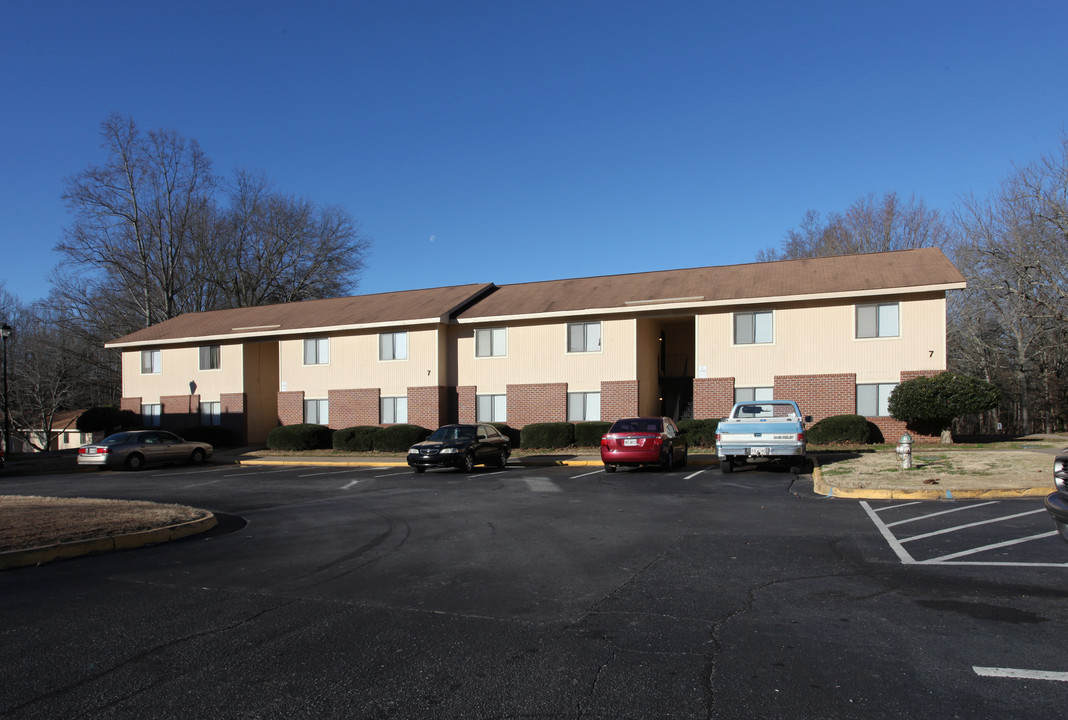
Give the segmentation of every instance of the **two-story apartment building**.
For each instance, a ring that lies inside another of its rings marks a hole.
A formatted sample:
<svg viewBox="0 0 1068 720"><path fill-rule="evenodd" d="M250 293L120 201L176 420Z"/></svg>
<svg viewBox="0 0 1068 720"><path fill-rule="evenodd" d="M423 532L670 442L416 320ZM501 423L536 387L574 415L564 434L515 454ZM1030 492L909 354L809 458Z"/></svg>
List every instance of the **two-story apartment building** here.
<svg viewBox="0 0 1068 720"><path fill-rule="evenodd" d="M887 416L886 400L897 383L914 376L946 369L946 292L965 287L964 278L938 249L919 250L653 272L507 285L469 285L183 315L109 343L123 354L123 408L141 412L148 425L227 424L257 443L278 423L315 422L333 427L408 422L430 427L453 420L502 422L515 427L542 421L576 421L662 413L676 417L722 417L736 399L793 398L814 418L853 412L867 416L892 438L904 428Z"/></svg>

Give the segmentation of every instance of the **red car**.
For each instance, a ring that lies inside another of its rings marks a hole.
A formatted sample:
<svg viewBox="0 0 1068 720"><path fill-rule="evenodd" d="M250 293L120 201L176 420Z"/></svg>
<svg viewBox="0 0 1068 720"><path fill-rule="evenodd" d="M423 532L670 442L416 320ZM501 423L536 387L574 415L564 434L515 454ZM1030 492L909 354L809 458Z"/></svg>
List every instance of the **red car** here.
<svg viewBox="0 0 1068 720"><path fill-rule="evenodd" d="M680 431L672 419L665 417L620 418L612 426L607 434L602 437L600 451L606 472L614 472L617 466L659 465L663 470L669 471L674 467L684 467L687 461L688 443L684 431Z"/></svg>

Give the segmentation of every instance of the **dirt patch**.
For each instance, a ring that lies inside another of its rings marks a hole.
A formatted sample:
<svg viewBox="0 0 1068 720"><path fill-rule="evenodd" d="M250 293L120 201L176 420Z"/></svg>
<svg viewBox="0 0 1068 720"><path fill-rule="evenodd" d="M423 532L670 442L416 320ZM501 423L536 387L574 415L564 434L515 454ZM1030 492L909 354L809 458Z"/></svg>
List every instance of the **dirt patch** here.
<svg viewBox="0 0 1068 720"><path fill-rule="evenodd" d="M896 453L892 450L863 453L826 454L817 457L824 479L840 487L905 487L928 488L937 485L1018 488L1038 487L1048 484L1052 490L1053 455L1039 452L1006 450L1002 451L930 449L922 448L913 453L913 469L902 469Z"/></svg>
<svg viewBox="0 0 1068 720"><path fill-rule="evenodd" d="M0 496L0 552L33 548L67 542L114 536L164 527L204 517L205 511L181 505L160 504L142 501L127 501L81 498L57 498L26 496Z"/></svg>

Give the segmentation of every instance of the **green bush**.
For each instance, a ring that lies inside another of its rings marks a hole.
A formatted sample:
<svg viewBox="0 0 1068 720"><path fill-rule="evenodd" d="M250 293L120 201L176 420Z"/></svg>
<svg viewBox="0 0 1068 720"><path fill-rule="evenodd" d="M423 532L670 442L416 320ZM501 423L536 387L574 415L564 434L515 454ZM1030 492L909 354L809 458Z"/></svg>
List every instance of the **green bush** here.
<svg viewBox="0 0 1068 720"><path fill-rule="evenodd" d="M267 448L275 450L296 451L326 449L330 448L332 444L332 431L326 426L314 424L295 424L276 427L267 435Z"/></svg>
<svg viewBox="0 0 1068 720"><path fill-rule="evenodd" d="M130 410L121 410L114 406L96 406L88 409L79 416L76 421L76 428L81 432L108 432L119 429L128 429L140 425L141 419L138 414Z"/></svg>
<svg viewBox="0 0 1068 720"><path fill-rule="evenodd" d="M383 429L378 426L355 426L335 431L332 437L332 449L349 452L367 452L373 450L374 436Z"/></svg>
<svg viewBox="0 0 1068 720"><path fill-rule="evenodd" d="M588 421L574 424L574 445L581 447L599 447L602 436L607 433L613 423L601 421Z"/></svg>
<svg viewBox="0 0 1068 720"><path fill-rule="evenodd" d="M865 417L853 414L830 416L819 421L806 430L806 437L808 442L820 444L842 443L861 444L867 444L871 442L872 434L869 426L870 424Z"/></svg>
<svg viewBox="0 0 1068 720"><path fill-rule="evenodd" d="M521 433L521 448L536 448L553 449L570 447L574 442L574 424L567 422L557 422L553 423L532 423L523 427Z"/></svg>
<svg viewBox="0 0 1068 720"><path fill-rule="evenodd" d="M685 419L677 422L679 429L686 432L687 441L690 447L703 447L710 448L715 446L715 435L720 419Z"/></svg>
<svg viewBox="0 0 1068 720"><path fill-rule="evenodd" d="M387 452L394 453L407 451L410 446L428 438L432 431L417 425L405 424L385 426L372 436L373 440L373 450L380 452Z"/></svg>
<svg viewBox="0 0 1068 720"><path fill-rule="evenodd" d="M512 448L518 448L520 445L521 434L519 430L503 423L489 423L509 439L511 449Z"/></svg>
<svg viewBox="0 0 1068 720"><path fill-rule="evenodd" d="M215 447L235 447L241 444L242 439L238 433L230 428L222 426L205 426L201 425L187 428L177 433L186 440L193 441L206 442Z"/></svg>

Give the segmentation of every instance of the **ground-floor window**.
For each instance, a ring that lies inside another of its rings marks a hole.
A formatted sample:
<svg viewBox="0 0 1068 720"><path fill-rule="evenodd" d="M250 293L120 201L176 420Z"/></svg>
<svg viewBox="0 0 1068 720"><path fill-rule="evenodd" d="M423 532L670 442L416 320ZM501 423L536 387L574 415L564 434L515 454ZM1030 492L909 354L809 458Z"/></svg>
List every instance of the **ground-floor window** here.
<svg viewBox="0 0 1068 720"><path fill-rule="evenodd" d="M141 408L142 424L146 427L159 427L161 422L161 404L143 404Z"/></svg>
<svg viewBox="0 0 1068 720"><path fill-rule="evenodd" d="M756 387L740 388L736 387L734 393L734 400L736 403L741 402L753 402L773 400L774 398L773 387Z"/></svg>
<svg viewBox="0 0 1068 720"><path fill-rule="evenodd" d="M601 392L575 392L567 395L567 420L572 422L600 420L601 416L600 410Z"/></svg>
<svg viewBox="0 0 1068 720"><path fill-rule="evenodd" d="M329 401L325 399L308 399L304 401L304 422L312 424L329 425Z"/></svg>
<svg viewBox="0 0 1068 720"><path fill-rule="evenodd" d="M898 383L883 383L879 384L858 384L856 390L856 414L866 417L889 416L888 402L890 394L896 387Z"/></svg>
<svg viewBox="0 0 1068 720"><path fill-rule="evenodd" d="M477 404L476 417L477 422L505 422L507 419L507 396L503 394L497 395L476 395Z"/></svg>
<svg viewBox="0 0 1068 720"><path fill-rule="evenodd" d="M399 424L408 422L408 409L407 397L382 397L380 400L380 422L383 424Z"/></svg>
<svg viewBox="0 0 1068 720"><path fill-rule="evenodd" d="M221 402L218 401L200 402L200 424L204 426L217 426L221 424Z"/></svg>

